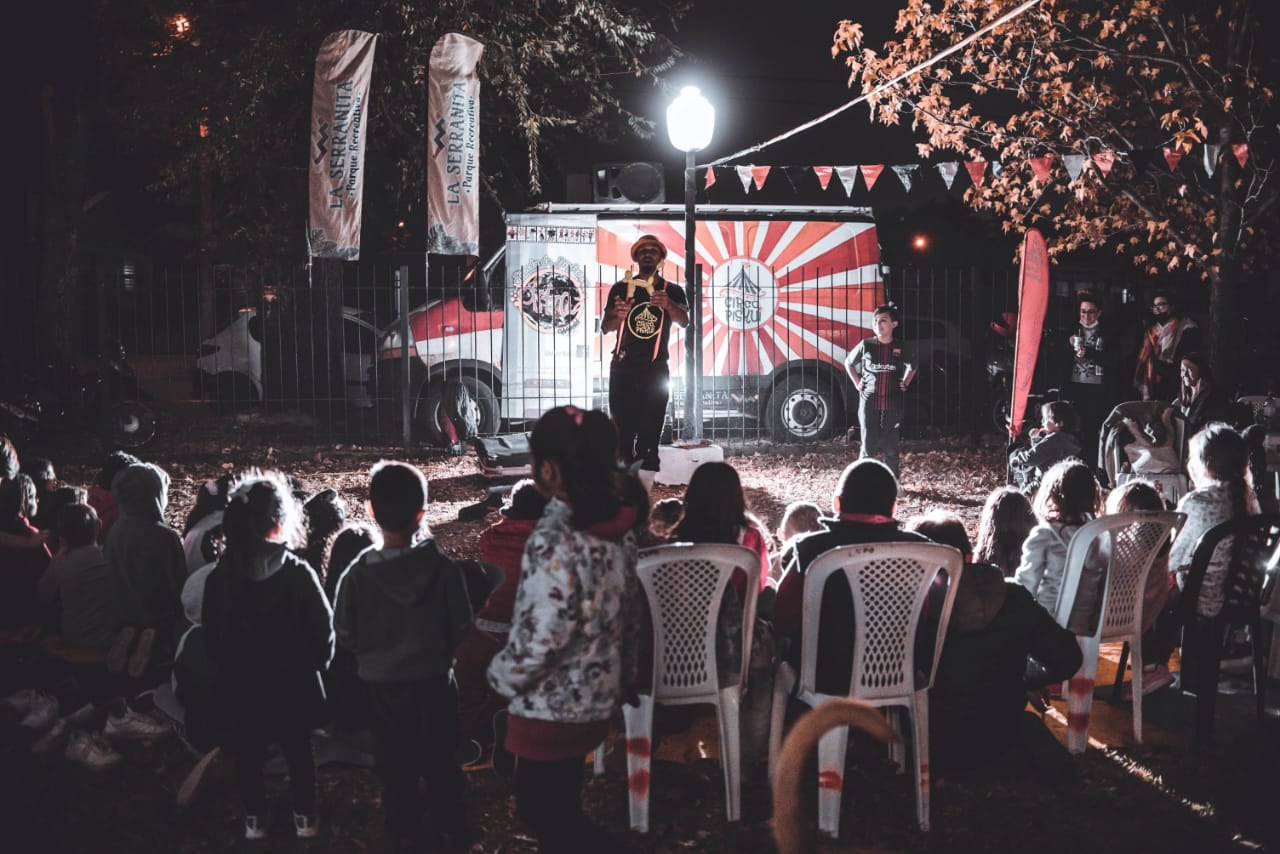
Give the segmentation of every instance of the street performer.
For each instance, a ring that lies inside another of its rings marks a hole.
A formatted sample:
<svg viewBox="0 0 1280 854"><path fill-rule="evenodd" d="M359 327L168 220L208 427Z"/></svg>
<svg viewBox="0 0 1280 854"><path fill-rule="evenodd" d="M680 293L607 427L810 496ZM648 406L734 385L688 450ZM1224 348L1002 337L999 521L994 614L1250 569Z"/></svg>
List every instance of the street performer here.
<svg viewBox="0 0 1280 854"><path fill-rule="evenodd" d="M668 346L672 324L687 326L689 314L687 295L679 285L666 281L659 272L668 252L656 236L648 233L638 238L631 248L631 256L638 269L612 286L606 300L606 308L601 324L601 333L617 332L610 368L609 405L619 433L621 459L629 465L638 460L642 469L655 472L659 469L658 446L664 422L669 387Z"/></svg>

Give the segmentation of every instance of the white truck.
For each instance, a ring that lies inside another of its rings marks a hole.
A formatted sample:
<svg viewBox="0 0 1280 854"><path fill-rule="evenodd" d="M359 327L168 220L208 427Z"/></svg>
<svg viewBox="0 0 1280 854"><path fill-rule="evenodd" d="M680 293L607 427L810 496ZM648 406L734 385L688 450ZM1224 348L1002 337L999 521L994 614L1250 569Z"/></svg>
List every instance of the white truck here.
<svg viewBox="0 0 1280 854"><path fill-rule="evenodd" d="M876 227L868 209L767 206L699 206L696 228L696 255L701 276L703 411L706 428L782 440L829 437L856 417L856 397L843 369L844 356L870 331L872 312L885 298ZM550 407L567 404L605 409L613 335L600 334L601 307L609 289L630 267L629 247L640 234L657 234L669 251L661 273L669 281L685 285L683 207L660 205L546 205L508 216L504 250L482 268L487 281L476 285L503 294L502 303L480 310L458 297L434 300L409 313L410 383L416 423L434 439L440 439L439 408L444 384L451 379L468 387L482 435L533 420ZM671 422L678 431L684 416L685 335L671 335ZM379 364L396 365L403 357L399 320L380 335Z"/></svg>

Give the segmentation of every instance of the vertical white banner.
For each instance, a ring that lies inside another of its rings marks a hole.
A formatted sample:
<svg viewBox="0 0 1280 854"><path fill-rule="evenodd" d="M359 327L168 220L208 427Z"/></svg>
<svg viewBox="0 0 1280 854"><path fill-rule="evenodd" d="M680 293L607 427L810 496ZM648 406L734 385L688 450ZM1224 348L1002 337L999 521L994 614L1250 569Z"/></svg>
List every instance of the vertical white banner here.
<svg viewBox="0 0 1280 854"><path fill-rule="evenodd" d="M308 247L310 256L354 260L359 258L368 104L376 38L374 34L356 30L344 30L329 34L318 49L315 66L309 160L309 214Z"/></svg>
<svg viewBox="0 0 1280 854"><path fill-rule="evenodd" d="M431 52L428 85L428 138L427 179L428 217L427 252L448 255L479 255L479 82L475 69L484 49L482 42L458 33L448 33L437 42Z"/></svg>

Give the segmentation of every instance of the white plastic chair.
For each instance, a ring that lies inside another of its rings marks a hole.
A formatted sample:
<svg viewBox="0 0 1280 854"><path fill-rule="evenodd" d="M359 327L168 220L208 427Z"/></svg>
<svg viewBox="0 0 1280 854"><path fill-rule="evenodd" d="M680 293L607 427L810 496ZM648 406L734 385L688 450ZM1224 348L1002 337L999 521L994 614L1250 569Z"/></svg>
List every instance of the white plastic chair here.
<svg viewBox="0 0 1280 854"><path fill-rule="evenodd" d="M1063 582L1055 613L1056 622L1068 627L1090 546L1101 537L1107 560L1096 629L1090 636L1076 636L1083 653L1082 668L1067 682L1068 715L1067 746L1070 753L1082 753L1087 749L1089 723L1100 645L1105 642L1126 641L1130 645L1133 680L1133 729L1136 742L1142 743L1141 639L1143 620L1143 596L1147 577L1155 557L1173 531L1185 522L1185 513L1145 511L1106 515L1086 524L1076 531L1068 545Z"/></svg>
<svg viewBox="0 0 1280 854"><path fill-rule="evenodd" d="M929 815L928 694L939 661L964 560L957 548L935 544L911 542L850 545L834 548L816 557L805 573L803 605L803 634L797 697L812 708L835 697L816 691L816 663L820 640L818 624L824 590L830 577L842 572L848 580L854 605L854 639L850 697L878 707L904 707L912 725L917 774L916 797L920 830L929 830ZM837 727L824 734L819 742L819 829L833 838L838 835L848 728ZM927 683L917 684L915 669L915 644L918 625L932 584L940 573L945 572L949 583L940 613ZM795 684L796 672L784 663L776 680L770 738L770 769L772 773L780 744L787 696ZM900 742L890 750L900 769L904 768L904 752Z"/></svg>
<svg viewBox="0 0 1280 854"><path fill-rule="evenodd" d="M647 833L649 826L649 801L653 704L713 704L716 708L726 796L726 810L728 821L740 820L740 700L746 689L760 572L760 558L754 550L735 544L686 544L664 545L641 551L636 571L648 601L653 630L653 692L639 695L639 707L623 706L626 734L630 822L632 829ZM735 683L721 689L716 654L717 623L724 593L735 571L745 572L740 672Z"/></svg>

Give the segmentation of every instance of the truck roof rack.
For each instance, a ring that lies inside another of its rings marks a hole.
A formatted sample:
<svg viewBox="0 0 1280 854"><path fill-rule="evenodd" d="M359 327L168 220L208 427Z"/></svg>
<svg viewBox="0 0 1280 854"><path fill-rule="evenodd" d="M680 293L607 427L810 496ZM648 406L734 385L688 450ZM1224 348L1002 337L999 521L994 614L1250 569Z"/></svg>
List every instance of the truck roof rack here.
<svg viewBox="0 0 1280 854"><path fill-rule="evenodd" d="M697 215L699 220L750 220L801 219L835 221L875 221L871 207L834 206L745 205L697 204ZM527 209L522 213L592 214L602 218L643 216L678 219L684 216L684 206L669 204L597 204L541 203Z"/></svg>

